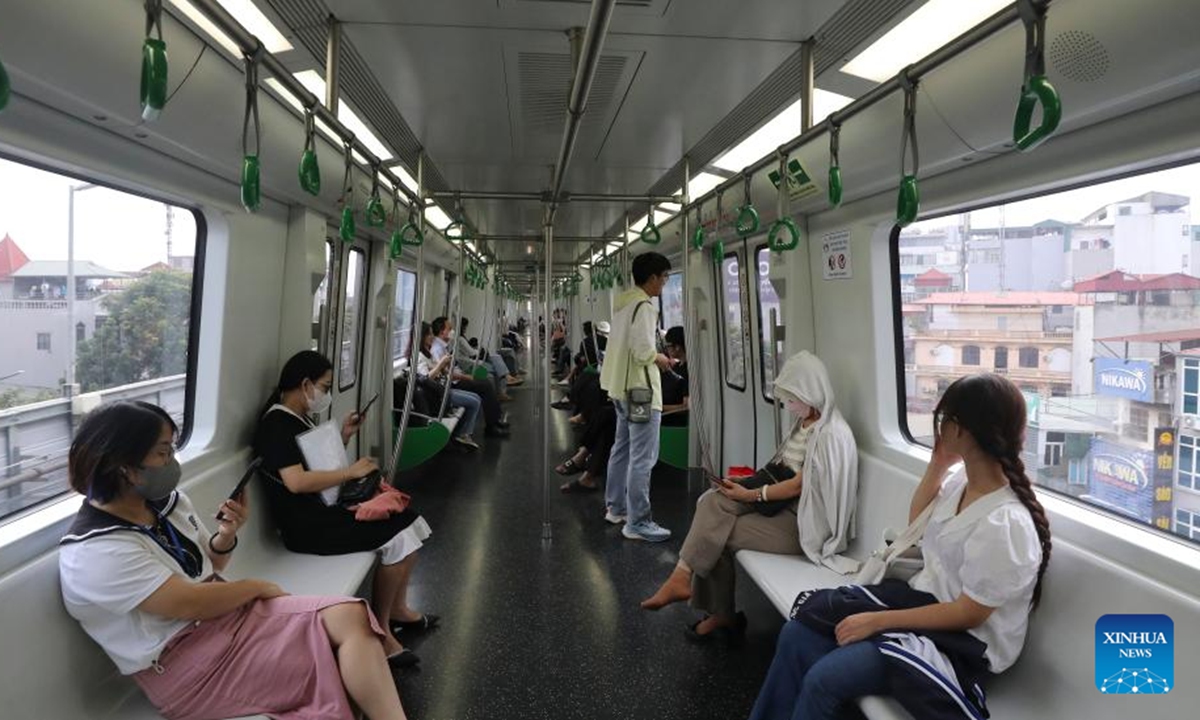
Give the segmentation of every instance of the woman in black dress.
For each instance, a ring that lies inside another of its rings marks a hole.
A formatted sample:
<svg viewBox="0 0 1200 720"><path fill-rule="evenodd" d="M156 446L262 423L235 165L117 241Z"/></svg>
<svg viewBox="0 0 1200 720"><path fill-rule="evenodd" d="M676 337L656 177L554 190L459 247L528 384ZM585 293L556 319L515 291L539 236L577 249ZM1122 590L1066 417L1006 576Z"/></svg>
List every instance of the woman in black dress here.
<svg viewBox="0 0 1200 720"><path fill-rule="evenodd" d="M322 414L330 406L333 377L331 361L315 351L302 351L293 356L282 368L279 383L259 421L254 442L255 452L260 456L270 511L286 547L293 552L321 555L337 555L368 551L378 552L381 560L373 580L372 609L389 635L384 646L394 666L417 663L417 657L398 642L395 634L429 629L437 625L437 616L416 612L407 605L407 589L420 546L432 534L427 522L411 507L384 520L358 521L354 512L336 504L327 505L320 492L379 470L373 458L361 458L346 469L323 471L309 470L296 438L318 425L311 417ZM344 444L358 431L362 420L353 412L344 419L340 430Z"/></svg>

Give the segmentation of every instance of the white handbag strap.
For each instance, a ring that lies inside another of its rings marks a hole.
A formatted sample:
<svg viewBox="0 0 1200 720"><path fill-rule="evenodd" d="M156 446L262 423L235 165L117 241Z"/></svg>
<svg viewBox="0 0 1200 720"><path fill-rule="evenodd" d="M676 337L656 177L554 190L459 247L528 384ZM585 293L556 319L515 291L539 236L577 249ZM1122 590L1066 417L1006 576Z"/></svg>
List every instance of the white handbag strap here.
<svg viewBox="0 0 1200 720"><path fill-rule="evenodd" d="M889 562L919 543L924 534L931 516L937 504L938 498L934 497L910 524L891 544L884 555L883 560Z"/></svg>

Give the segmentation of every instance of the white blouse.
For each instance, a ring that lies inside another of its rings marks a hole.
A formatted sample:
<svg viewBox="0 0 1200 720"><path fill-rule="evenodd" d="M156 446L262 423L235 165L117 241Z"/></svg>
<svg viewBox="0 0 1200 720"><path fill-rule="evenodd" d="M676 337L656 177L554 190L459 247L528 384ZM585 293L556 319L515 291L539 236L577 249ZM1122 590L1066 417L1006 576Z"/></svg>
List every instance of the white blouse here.
<svg viewBox="0 0 1200 720"><path fill-rule="evenodd" d="M966 471L961 469L944 481L922 540L924 568L909 581L912 588L933 594L940 602L952 602L964 593L973 600L995 610L983 624L968 631L987 645L986 655L992 673L998 673L1010 667L1020 654L1027 632L1031 601L1041 560L1041 545L1031 516L1010 487L1006 486L978 499L959 514L958 509L966 484Z"/></svg>

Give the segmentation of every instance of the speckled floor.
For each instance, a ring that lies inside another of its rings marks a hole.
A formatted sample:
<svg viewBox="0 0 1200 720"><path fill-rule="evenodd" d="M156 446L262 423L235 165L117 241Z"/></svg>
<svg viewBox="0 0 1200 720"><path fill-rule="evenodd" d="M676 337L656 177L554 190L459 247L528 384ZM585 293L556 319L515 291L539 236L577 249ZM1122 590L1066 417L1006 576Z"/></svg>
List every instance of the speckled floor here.
<svg viewBox="0 0 1200 720"><path fill-rule="evenodd" d="M689 607L677 605L657 613L642 612L637 603L653 591L675 563L701 483L694 479L690 493L685 473L659 467L653 480L652 499L656 520L674 532L671 542L653 545L624 540L618 528L604 523L601 494L564 496L557 490L561 478L550 469L550 542L542 541L543 496L540 445L539 389L515 387L510 407L513 436L506 440L488 439L482 451L468 455L449 450L401 480L434 530L414 576L412 606L442 615L443 627L410 643L423 660L419 669L399 676L404 705L413 720L528 719L561 720L715 718L735 720L747 716L770 661L782 618L748 580L739 585L739 603L751 619L746 641L737 647L698 646L685 640L683 628L698 617ZM575 439L565 412L552 410L552 457L566 457Z"/></svg>

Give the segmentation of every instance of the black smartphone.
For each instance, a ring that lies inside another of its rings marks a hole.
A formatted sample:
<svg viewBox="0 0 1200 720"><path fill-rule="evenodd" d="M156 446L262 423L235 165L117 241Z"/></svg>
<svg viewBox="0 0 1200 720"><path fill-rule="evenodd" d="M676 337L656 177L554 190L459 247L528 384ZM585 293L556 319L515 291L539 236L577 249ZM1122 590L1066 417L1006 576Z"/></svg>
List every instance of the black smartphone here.
<svg viewBox="0 0 1200 720"><path fill-rule="evenodd" d="M379 395L377 392L361 409L356 412L357 416L360 422L373 403L378 399Z"/></svg>
<svg viewBox="0 0 1200 720"><path fill-rule="evenodd" d="M243 492L250 479L252 478L255 472L262 462L262 458L254 458L233 490L228 497L229 500L236 500ZM218 512L216 519L221 520L225 519L223 512Z"/></svg>

